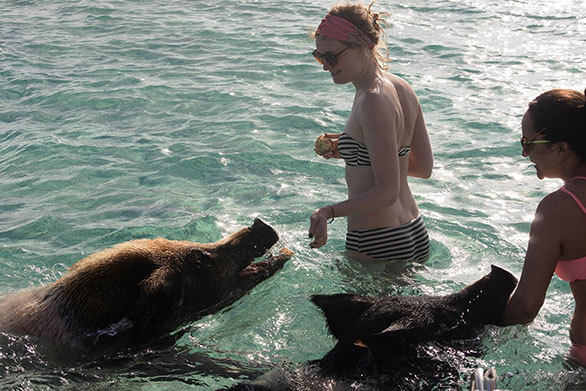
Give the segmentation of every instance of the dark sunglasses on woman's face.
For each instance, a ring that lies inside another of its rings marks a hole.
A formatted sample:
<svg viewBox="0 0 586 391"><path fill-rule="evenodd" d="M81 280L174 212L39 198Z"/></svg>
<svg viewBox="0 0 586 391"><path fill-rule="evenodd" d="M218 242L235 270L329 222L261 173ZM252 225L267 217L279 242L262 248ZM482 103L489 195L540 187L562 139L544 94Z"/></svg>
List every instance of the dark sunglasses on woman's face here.
<svg viewBox="0 0 586 391"><path fill-rule="evenodd" d="M520 140L521 145L524 152L527 152L529 146L535 144L543 144L552 143L552 141L540 139L535 139L547 128L544 128L537 132L533 135L529 137L522 136Z"/></svg>
<svg viewBox="0 0 586 391"><path fill-rule="evenodd" d="M328 52L323 54L319 52L318 52L316 48L312 53L314 57L319 63L323 65L325 60L329 65L334 66L337 64L337 57L341 54L346 50L352 46L348 46L339 52L334 54Z"/></svg>

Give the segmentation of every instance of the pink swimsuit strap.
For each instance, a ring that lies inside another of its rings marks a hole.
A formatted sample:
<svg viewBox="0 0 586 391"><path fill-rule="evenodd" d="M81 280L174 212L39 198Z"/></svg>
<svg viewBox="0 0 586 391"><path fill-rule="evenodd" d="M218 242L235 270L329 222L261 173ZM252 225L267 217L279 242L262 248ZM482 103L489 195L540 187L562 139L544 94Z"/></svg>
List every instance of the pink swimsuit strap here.
<svg viewBox="0 0 586 391"><path fill-rule="evenodd" d="M571 196L577 204L580 207L584 214L586 214L586 208L584 205L576 195L565 187L566 186L561 186L560 190ZM586 177L578 176L569 180L568 182L572 181L575 179L581 179L586 180Z"/></svg>
<svg viewBox="0 0 586 391"><path fill-rule="evenodd" d="M563 280L571 282L582 280L586 280L586 256L572 260L559 260L555 269L555 273ZM586 213L586 209L583 204L574 193L562 186L560 190L571 196L577 204L582 210L585 215ZM583 346L578 349L574 349L574 355L578 355L586 363L586 347ZM582 179L586 180L586 177L574 177L567 182L569 182L575 179Z"/></svg>

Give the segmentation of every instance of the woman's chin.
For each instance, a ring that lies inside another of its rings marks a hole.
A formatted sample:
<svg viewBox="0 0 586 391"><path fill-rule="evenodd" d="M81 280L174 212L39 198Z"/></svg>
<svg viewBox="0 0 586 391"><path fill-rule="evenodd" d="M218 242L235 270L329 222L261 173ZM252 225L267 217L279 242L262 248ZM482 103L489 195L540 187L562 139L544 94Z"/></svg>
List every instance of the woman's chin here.
<svg viewBox="0 0 586 391"><path fill-rule="evenodd" d="M349 81L344 79L341 71L339 71L335 73L331 73L331 75L332 79L335 84L345 84L349 82Z"/></svg>

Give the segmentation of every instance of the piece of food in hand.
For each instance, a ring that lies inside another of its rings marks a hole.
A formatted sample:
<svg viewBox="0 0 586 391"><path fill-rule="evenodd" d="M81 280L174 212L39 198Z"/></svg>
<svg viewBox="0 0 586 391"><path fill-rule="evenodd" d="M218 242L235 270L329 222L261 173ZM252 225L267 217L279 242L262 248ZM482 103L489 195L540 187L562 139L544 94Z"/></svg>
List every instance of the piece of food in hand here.
<svg viewBox="0 0 586 391"><path fill-rule="evenodd" d="M334 143L331 138L328 137L324 134L318 137L315 142L314 150L318 155L323 156L328 153L333 153L335 149L335 147Z"/></svg>
<svg viewBox="0 0 586 391"><path fill-rule="evenodd" d="M292 257L294 254L295 253L287 248L281 248L279 252L279 256L280 255L284 257Z"/></svg>

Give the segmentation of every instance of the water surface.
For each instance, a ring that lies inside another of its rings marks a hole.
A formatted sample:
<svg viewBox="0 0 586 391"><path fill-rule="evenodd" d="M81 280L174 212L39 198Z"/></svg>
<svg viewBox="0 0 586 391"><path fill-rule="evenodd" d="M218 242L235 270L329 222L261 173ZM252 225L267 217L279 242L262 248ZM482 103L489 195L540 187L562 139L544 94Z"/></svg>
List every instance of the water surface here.
<svg viewBox="0 0 586 391"><path fill-rule="evenodd" d="M300 363L321 357L334 343L319 312L306 300L310 294L347 291L376 295L388 293L450 294L487 273L494 262L519 276L532 217L539 199L562 184L556 180L539 181L528 161L520 156L520 120L528 101L550 88L585 89L586 58L585 9L583 0L548 1L414 0L407 2L379 1L374 8L392 13L387 39L392 71L409 81L420 97L436 156L431 180L410 180L432 238L432 258L424 265L379 273L342 257L345 222L343 218L330 225L330 243L317 251L308 248L308 216L314 208L346 198L342 162L325 161L313 154L313 141L320 133L340 130L350 111L354 88L334 85L311 56L313 42L307 36L332 4L319 1L139 1L2 0L0 12L0 294L51 282L84 256L128 239L158 236L202 242L215 241L260 216L281 231L281 244L297 254L284 269L229 309L184 326L172 347L94 357L14 335L0 335L0 388L10 390L118 389L123 390L212 390L232 384L247 371L277 363ZM491 328L481 336L486 354L468 360L466 368L495 366L501 376L500 387L516 390L578 389L585 372L568 366L566 354L573 302L568 285L554 277L543 309L530 327ZM214 367L234 368L234 377Z"/></svg>

